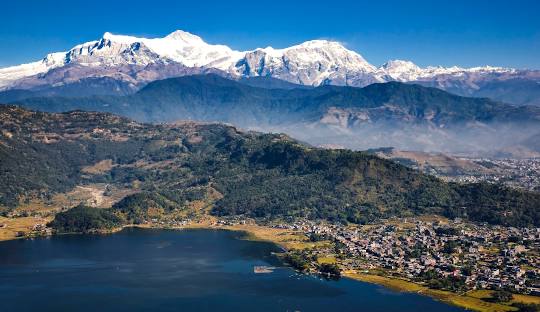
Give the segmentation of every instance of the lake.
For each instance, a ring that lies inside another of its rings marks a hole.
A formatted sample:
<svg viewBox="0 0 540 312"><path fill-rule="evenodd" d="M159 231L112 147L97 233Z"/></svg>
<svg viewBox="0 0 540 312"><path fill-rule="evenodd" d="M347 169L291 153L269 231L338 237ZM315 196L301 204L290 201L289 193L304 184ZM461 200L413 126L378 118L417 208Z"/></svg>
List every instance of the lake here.
<svg viewBox="0 0 540 312"><path fill-rule="evenodd" d="M129 228L118 233L107 235L66 235L28 240L0 242L0 311L240 311L387 311L466 311L420 295L395 292L380 286L342 278L338 281L326 281L314 276L299 275L289 268L280 266L272 252L280 251L278 247L271 243L242 240L239 232L215 230L162 230ZM271 274L254 274L254 266L278 266Z"/></svg>

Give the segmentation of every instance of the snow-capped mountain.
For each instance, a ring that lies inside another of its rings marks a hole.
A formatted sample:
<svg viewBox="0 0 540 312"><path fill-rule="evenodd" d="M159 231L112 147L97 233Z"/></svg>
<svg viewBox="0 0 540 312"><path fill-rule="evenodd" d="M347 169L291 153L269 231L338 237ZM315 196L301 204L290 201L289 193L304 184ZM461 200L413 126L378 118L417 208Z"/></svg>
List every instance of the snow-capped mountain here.
<svg viewBox="0 0 540 312"><path fill-rule="evenodd" d="M408 61L398 60L392 60L382 65L382 66L379 70L379 74L382 79L391 79L399 81L411 81L416 79L424 74L424 70L412 62Z"/></svg>
<svg viewBox="0 0 540 312"><path fill-rule="evenodd" d="M298 84L316 86L325 84L355 86L362 87L372 83L389 81L414 82L436 87L460 94L474 96L484 90L486 85L493 89L493 82L518 81L527 81L534 88L540 88L540 70L520 70L490 66L473 68L449 67L430 67L422 68L409 61L392 60L379 67L370 64L359 54L346 48L339 42L324 40L313 40L283 49L261 48L250 51L236 51L224 45L209 44L199 37L184 31L178 30L162 38L151 39L105 33L99 40L84 43L76 46L66 52L51 53L41 60L36 62L0 69L0 90L13 89L31 89L68 84L89 78L105 77L119 80L130 85L135 89L153 80L196 73L215 72L232 78L255 77L271 77ZM540 104L540 97L532 99ZM495 87L500 94L501 85ZM508 92L506 85L501 88Z"/></svg>
<svg viewBox="0 0 540 312"><path fill-rule="evenodd" d="M53 53L49 54L44 58L42 60L26 64L4 68L0 69L0 88L5 87L3 88L9 87L11 83L15 82L19 79L26 78L35 75L39 74L44 73L54 68L59 67L65 65L65 53L60 52L58 53Z"/></svg>
<svg viewBox="0 0 540 312"><path fill-rule="evenodd" d="M276 49L269 47L248 52L233 66L228 69L236 75L249 77L260 76L268 76L299 84L316 86L328 83L343 85L365 85L373 82L373 73L378 69L366 61L360 54L349 50L339 43L325 40L314 40L283 49ZM367 81L359 81L365 79Z"/></svg>
<svg viewBox="0 0 540 312"><path fill-rule="evenodd" d="M101 39L78 45L66 52L50 54L41 61L23 65L0 69L0 88L11 88L24 86L19 80L32 77L39 79L50 70L68 65L92 68L92 75L110 76L105 68L131 66L144 67L152 64L179 65L190 68L216 69L238 77L270 76L298 84L311 85L329 84L350 85L365 85L382 80L374 79L373 74L377 71L376 67L370 64L359 54L349 50L337 42L322 40L314 40L284 49L274 49L270 47L248 51L235 51L224 45L214 45L206 43L198 36L178 30L163 38L148 39L105 33Z"/></svg>
<svg viewBox="0 0 540 312"><path fill-rule="evenodd" d="M0 88L26 88L41 85L40 80L45 84L69 83L74 80L91 77L111 77L123 80L128 80L133 83L144 83L155 78L164 78L170 75L147 75L143 73L145 69L161 67L158 71L167 72L171 71L169 67L206 68L225 69L244 55L240 52L234 51L224 45L211 45L206 43L199 37L183 31L176 31L163 38L150 39L119 35L114 35L108 32L99 40L84 43L76 46L69 51L49 54L42 61L0 69ZM48 75L62 67L68 67L67 74L65 70L58 81L46 79ZM173 74L180 74L177 70L173 70ZM62 81L66 76L70 78L66 81ZM126 73L126 75L118 75L118 73Z"/></svg>

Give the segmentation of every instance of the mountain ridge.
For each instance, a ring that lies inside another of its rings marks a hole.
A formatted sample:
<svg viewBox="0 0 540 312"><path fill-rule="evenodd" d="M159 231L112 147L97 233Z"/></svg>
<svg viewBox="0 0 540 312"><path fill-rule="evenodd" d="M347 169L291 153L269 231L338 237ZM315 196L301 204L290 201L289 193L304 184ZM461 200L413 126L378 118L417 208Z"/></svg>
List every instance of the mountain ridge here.
<svg viewBox="0 0 540 312"><path fill-rule="evenodd" d="M430 66L422 69L410 61L392 60L378 67L367 62L359 53L350 50L337 41L313 40L281 49L269 47L245 51L236 51L224 45L206 43L202 38L184 31L178 30L162 38L151 39L105 33L101 39L80 44L66 52L51 53L40 61L0 69L0 89L30 89L46 85L59 85L91 77L113 77L139 87L151 81L211 70L224 76L239 79L246 77L271 77L302 85L317 86L326 84L362 87L372 83L394 81L420 83L468 96L491 96L496 99L512 100L509 94L521 94L515 104L540 104L540 97L536 92L529 93L521 84L516 86L516 81L540 84L540 71L487 66L470 68ZM46 79L49 72L63 68L63 75ZM500 88L492 91L493 81L503 85L508 89Z"/></svg>
<svg viewBox="0 0 540 312"><path fill-rule="evenodd" d="M356 149L365 149L383 146L431 151L480 150L493 151L508 145L527 140L532 135L540 132L540 108L532 106L514 106L482 98L470 98L454 95L438 89L396 82L374 84L361 88L334 86L327 85L314 88L271 89L251 86L213 74L171 78L152 82L133 94L125 96L95 96L79 98L48 97L23 99L13 102L32 109L57 112L79 109L91 111L107 111L146 122L174 122L178 120L194 120L228 122L247 129L284 132L315 145L346 143L345 147Z"/></svg>

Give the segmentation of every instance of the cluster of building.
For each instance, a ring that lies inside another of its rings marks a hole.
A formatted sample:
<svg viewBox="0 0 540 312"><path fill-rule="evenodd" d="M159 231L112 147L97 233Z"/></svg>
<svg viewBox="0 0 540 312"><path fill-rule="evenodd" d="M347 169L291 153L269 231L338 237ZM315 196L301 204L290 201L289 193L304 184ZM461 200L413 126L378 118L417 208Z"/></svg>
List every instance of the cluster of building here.
<svg viewBox="0 0 540 312"><path fill-rule="evenodd" d="M426 273L434 274L439 278L451 277L461 280L467 289L506 289L517 292L540 295L540 228L510 228L464 223L459 220L443 223L439 221L427 221L401 219L384 222L380 224L354 227L304 221L290 225L279 225L302 231L309 235L313 235L334 241L343 255L339 264L346 270L382 270L390 274L421 282ZM319 250L314 253L325 253L329 250Z"/></svg>
<svg viewBox="0 0 540 312"><path fill-rule="evenodd" d="M15 237L22 238L24 237L29 238L43 236L49 236L53 234L52 228L46 226L46 224L42 223L36 223L31 226L25 231L19 231L15 232ZM4 224L0 224L0 228L6 227L6 225Z"/></svg>
<svg viewBox="0 0 540 312"><path fill-rule="evenodd" d="M532 191L540 191L540 158L520 159L514 159L509 158L505 159L470 159L473 161L491 170L490 171L476 174L464 174L450 177L445 175L444 179L465 183L473 183L483 181L493 183L501 183L511 187L524 189Z"/></svg>

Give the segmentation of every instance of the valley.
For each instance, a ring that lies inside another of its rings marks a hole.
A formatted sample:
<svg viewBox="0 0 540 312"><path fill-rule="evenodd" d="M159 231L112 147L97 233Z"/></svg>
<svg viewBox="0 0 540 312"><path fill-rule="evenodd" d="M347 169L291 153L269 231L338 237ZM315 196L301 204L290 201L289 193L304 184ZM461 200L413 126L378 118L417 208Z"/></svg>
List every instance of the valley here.
<svg viewBox="0 0 540 312"><path fill-rule="evenodd" d="M3 134L0 144L2 181L2 216L0 230L3 239L26 238L66 233L111 233L127 227L186 228L216 228L248 231L259 239L271 240L287 249L283 260L301 271L316 273L322 270L385 285L401 285L407 290L418 291L451 303L481 311L489 310L510 311L522 300L534 301L538 283L539 193L482 182L470 184L447 182L369 153L315 148L281 134L267 134L240 130L224 124L187 122L172 124L147 124L105 113L80 112L56 113L35 112L12 106L1 106L0 111ZM514 301L503 304L491 302L487 293L478 298L475 289L494 290L503 287L516 293Z"/></svg>
<svg viewBox="0 0 540 312"><path fill-rule="evenodd" d="M2 2L0 36L0 306L1 312L243 311L438 312L540 312L540 18L540 2L531 0L501 1L346 1L320 5L307 1L110 1L20 0Z"/></svg>

